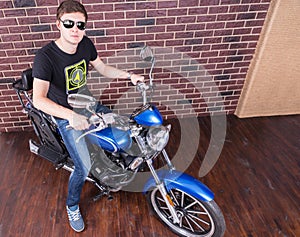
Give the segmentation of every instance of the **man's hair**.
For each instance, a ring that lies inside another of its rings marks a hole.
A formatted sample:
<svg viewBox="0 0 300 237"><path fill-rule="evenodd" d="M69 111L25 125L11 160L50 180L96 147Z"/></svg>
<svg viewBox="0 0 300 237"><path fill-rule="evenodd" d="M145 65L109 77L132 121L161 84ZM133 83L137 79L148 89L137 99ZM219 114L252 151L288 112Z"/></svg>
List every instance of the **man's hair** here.
<svg viewBox="0 0 300 237"><path fill-rule="evenodd" d="M88 17L87 13L84 6L79 2L78 1L70 0L65 0L67 1L63 1L57 9L57 13L56 16L57 20L59 20L63 14L68 13L80 12L81 13L85 16L85 21L87 21Z"/></svg>

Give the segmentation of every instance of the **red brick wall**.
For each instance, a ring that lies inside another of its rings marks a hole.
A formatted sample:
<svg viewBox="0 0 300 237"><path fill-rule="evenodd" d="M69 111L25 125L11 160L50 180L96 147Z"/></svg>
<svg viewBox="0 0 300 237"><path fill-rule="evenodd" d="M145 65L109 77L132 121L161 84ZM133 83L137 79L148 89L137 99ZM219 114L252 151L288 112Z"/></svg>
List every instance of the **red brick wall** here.
<svg viewBox="0 0 300 237"><path fill-rule="evenodd" d="M146 73L148 65L141 62L138 56L140 49L145 43L153 48L157 59L157 66L154 72L155 81L158 85L153 100L160 108L165 118L180 117L194 115L198 116L223 112L230 114L235 110L249 65L254 53L269 5L270 0L147 0L142 1L118 0L82 0L89 13L89 21L87 29L87 34L95 43L99 53L105 62L123 69L130 70L140 73ZM1 0L0 6L0 117L1 121L0 132L7 132L28 129L30 124L26 117L22 112L15 93L11 88L11 82L20 76L21 71L31 66L36 50L59 36L55 26L55 13L59 1L53 0ZM132 86L123 80L107 80L96 73L92 72L90 76L90 87L94 93L103 103L108 105L120 112L129 113L140 101Z"/></svg>

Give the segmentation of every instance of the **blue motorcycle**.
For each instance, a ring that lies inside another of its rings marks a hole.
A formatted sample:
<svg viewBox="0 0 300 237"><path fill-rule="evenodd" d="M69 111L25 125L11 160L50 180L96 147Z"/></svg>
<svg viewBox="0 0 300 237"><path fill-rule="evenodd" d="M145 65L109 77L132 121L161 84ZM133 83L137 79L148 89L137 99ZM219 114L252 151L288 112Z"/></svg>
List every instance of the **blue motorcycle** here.
<svg viewBox="0 0 300 237"><path fill-rule="evenodd" d="M147 93L151 92L154 88L152 74L155 61L152 51L149 47L144 47L141 51L141 56L144 61L151 63L149 75L150 80L149 84L141 82L137 84L136 89L141 93L143 104L129 116L123 116L115 113L99 114L94 109L97 102L94 97L78 94L69 95L68 102L74 109L83 109L91 115L89 119L91 126L79 139L86 139L90 151L92 162L92 167L87 180L92 183L99 189L99 194L93 199L96 200L105 195L112 199L111 192L116 192L120 190L143 191L147 196L147 201L157 217L172 231L180 236L207 237L211 236L218 237L223 236L225 229L225 222L222 212L214 200L214 195L212 191L198 180L186 174L176 170L165 149L168 142L171 125L163 125L163 119L158 109L148 101ZM30 94L33 81L31 68L22 73L22 78L14 82L13 85L23 109L31 121L39 141L30 140L29 145L32 152L52 162L58 169L62 168L72 172L74 168L57 128L55 121L52 117L36 109L33 105ZM164 160L166 165L162 167L156 167L155 162L160 159ZM144 187L140 188L141 182Z"/></svg>

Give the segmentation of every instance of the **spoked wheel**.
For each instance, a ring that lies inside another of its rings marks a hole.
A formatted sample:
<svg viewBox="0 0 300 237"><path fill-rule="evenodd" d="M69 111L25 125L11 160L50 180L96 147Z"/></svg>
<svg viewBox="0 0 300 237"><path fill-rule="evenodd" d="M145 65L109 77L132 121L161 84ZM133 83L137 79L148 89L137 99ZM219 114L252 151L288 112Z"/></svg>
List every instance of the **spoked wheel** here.
<svg viewBox="0 0 300 237"><path fill-rule="evenodd" d="M173 223L173 219L169 210L158 188L156 188L148 194L148 201L155 213L160 219L163 223L167 225L172 231L178 235L182 236L199 237L207 237L211 236L215 237L219 237L223 236L225 229L225 223L223 215L221 211L217 205L213 200L208 202L201 201L195 198L189 194L181 190L175 189L170 190L169 194L174 204L177 215L179 217L180 223Z"/></svg>

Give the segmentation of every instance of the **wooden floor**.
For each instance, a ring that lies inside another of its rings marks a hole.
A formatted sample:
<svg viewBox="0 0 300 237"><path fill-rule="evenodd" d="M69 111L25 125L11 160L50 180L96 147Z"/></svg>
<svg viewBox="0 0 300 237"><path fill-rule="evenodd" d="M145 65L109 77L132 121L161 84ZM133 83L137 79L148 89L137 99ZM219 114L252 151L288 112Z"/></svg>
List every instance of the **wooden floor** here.
<svg viewBox="0 0 300 237"><path fill-rule="evenodd" d="M293 237L300 236L300 116L289 116L265 118L254 118L241 120L230 115L227 119L227 137L220 158L212 170L200 180L212 189L216 195L215 200L223 211L227 227L225 237L280 237ZM50 163L29 152L28 147L28 139L34 137L33 132L21 132L17 133L1 133L0 138L0 183L0 237L14 237L18 236L35 237L48 237L79 236L70 229L65 211L66 190L69 174L66 170L56 171ZM148 210L146 200L141 193L118 192L114 194L114 198L111 202L105 198L93 203L92 198L97 192L96 188L88 182L83 191L81 207L87 228L80 236L145 237L152 237L175 236L154 217ZM199 118L201 135L199 147L195 159L187 172L196 176L210 141L210 118ZM171 153L176 150L180 139L180 131L176 128L176 121L172 121L173 125L173 134L168 149ZM192 126L186 130L194 131Z"/></svg>

